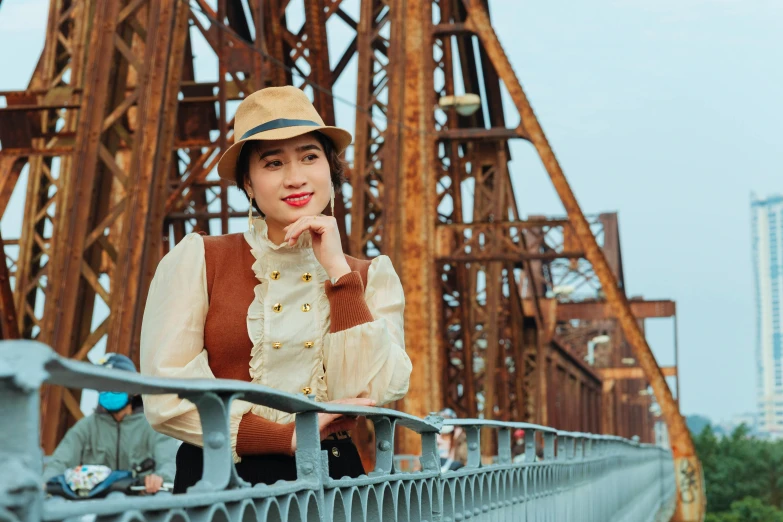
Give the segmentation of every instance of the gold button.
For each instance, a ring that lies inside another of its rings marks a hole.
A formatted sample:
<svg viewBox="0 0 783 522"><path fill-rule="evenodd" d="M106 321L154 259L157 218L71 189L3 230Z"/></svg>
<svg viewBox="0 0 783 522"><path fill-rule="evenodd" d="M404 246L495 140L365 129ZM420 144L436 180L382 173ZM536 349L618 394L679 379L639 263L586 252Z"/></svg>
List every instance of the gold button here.
<svg viewBox="0 0 783 522"><path fill-rule="evenodd" d="M302 312L309 312L311 309L311 305L307 303L304 303L301 308Z"/></svg>
<svg viewBox="0 0 783 522"><path fill-rule="evenodd" d="M331 452L334 457L338 457L340 456L340 452L338 448L334 446L333 446L331 450Z"/></svg>
<svg viewBox="0 0 783 522"><path fill-rule="evenodd" d="M279 271L275 270L276 271L272 271L270 275L273 280L277 280L279 279L281 275Z"/></svg>
<svg viewBox="0 0 783 522"><path fill-rule="evenodd" d="M282 311L282 304L278 303L275 303L272 308L274 312L278 313Z"/></svg>
<svg viewBox="0 0 783 522"><path fill-rule="evenodd" d="M301 278L304 282L308 282L312 280L312 274L311 274L307 272L303 274Z"/></svg>
<svg viewBox="0 0 783 522"><path fill-rule="evenodd" d="M302 389L302 393L304 393L305 395L309 395L313 392L312 391L310 387L305 387L303 388Z"/></svg>
<svg viewBox="0 0 783 522"><path fill-rule="evenodd" d="M280 349L282 347L282 343L278 342L273 342L272 345L273 348L276 349Z"/></svg>
<svg viewBox="0 0 783 522"><path fill-rule="evenodd" d="M308 341L304 343L304 347L307 349L313 348L314 344L314 342L310 341Z"/></svg>

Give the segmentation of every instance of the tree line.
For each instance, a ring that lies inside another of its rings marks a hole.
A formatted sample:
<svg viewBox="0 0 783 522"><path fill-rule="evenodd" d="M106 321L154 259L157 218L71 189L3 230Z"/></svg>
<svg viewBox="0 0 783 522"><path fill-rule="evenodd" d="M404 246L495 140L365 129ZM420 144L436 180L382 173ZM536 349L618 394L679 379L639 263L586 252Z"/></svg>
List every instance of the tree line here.
<svg viewBox="0 0 783 522"><path fill-rule="evenodd" d="M743 424L727 436L718 436L712 426L707 425L694 438L697 453L703 466L707 498L707 516L704 522L783 522L783 440L766 440L752 437L748 428Z"/></svg>

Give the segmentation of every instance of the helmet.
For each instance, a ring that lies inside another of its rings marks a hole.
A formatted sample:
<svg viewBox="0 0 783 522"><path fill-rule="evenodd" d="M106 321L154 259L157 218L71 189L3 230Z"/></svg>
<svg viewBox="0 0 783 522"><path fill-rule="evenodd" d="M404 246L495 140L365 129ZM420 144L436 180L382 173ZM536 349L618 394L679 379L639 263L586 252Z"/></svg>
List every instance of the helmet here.
<svg viewBox="0 0 783 522"><path fill-rule="evenodd" d="M455 412L450 408L446 408L437 413L437 415L445 419L456 419L457 417ZM446 425L441 428L441 434L451 434L454 430L454 425Z"/></svg>
<svg viewBox="0 0 783 522"><path fill-rule="evenodd" d="M450 408L446 408L442 410L436 415L443 417L445 419L456 419L457 417L456 413Z"/></svg>
<svg viewBox="0 0 783 522"><path fill-rule="evenodd" d="M137 373L136 367L132 360L126 356L114 353L109 353L99 360L98 364L103 367L133 372L133 373Z"/></svg>
<svg viewBox="0 0 783 522"><path fill-rule="evenodd" d="M104 391L99 393L99 398L98 403L107 411L111 413L117 412L121 410L130 403L130 395L124 392L118 392ZM136 367L130 358L120 354L112 353L108 353L97 363L102 367L137 373Z"/></svg>

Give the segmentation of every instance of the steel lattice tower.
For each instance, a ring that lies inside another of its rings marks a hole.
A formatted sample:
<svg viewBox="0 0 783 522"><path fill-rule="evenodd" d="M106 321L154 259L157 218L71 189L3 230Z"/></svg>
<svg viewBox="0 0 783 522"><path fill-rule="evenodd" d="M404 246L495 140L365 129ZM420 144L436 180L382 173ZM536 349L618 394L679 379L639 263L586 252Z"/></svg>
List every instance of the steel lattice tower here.
<svg viewBox="0 0 783 522"><path fill-rule="evenodd" d="M19 335L49 344L64 356L83 360L99 344L137 359L140 325L147 289L160 257L188 232L228 233L231 221L247 212L212 171L222 153L233 141L232 109L245 95L265 86L293 84L306 90L327 124L336 124L335 100L348 99L355 112L351 177L336 205L346 252L356 256L390 255L407 291L406 338L414 369L410 392L400 407L421 417L446 405L464 415L544 423L571 430L650 433L649 399L622 402L650 384L668 426L678 470L678 487L701 497L698 461L679 409L644 338L642 319L675 315L673 304L630 301L625 296L616 215L584 217L489 20L487 0L108 0L51 0L44 50L26 91L2 93L8 105L0 111L0 216L5 210L25 165L28 169L21 237L4 239L7 260L0 268L0 323L3 339ZM529 141L539 155L566 210L564 218L520 219L509 171L509 139ZM49 386L43 393L43 446L49 453L80 413L78 392ZM607 330L617 339L603 360L603 370L592 370L581 361L586 338ZM562 305L550 295L559 283L575 280L593 290L593 301ZM483 96L481 106L471 115L460 115L455 108L435 109L440 99L457 93L458 88ZM217 81L198 81L194 61L195 40L205 43L217 65ZM501 94L505 87L521 120L515 129L506 124ZM704 502L680 503L678 520L698 520ZM356 70L356 93L337 92L336 86ZM397 439L401 452L417 452L416 442L402 431ZM632 354L637 362L636 373L619 371L618 360ZM337 33L347 43L336 55L330 40ZM372 436L359 429L360 445Z"/></svg>

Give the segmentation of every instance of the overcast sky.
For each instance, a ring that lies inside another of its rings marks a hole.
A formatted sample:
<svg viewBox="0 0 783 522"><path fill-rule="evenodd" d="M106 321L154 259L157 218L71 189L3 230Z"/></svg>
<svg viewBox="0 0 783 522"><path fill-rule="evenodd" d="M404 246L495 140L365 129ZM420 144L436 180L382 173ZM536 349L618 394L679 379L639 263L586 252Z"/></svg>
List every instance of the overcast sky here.
<svg viewBox="0 0 783 522"><path fill-rule="evenodd" d="M494 26L585 213L619 211L625 275L629 294L678 301L682 412L706 414L717 421L754 408L754 311L750 243L749 199L752 191L760 197L783 192L783 160L780 142L783 137L783 35L783 4L777 0L551 0L547 2L489 0ZM49 0L3 0L0 13L0 90L25 88L42 47ZM562 214L562 207L531 145L517 141L512 148L512 168L520 210L524 214ZM649 339L661 365L672 364L672 320L648 322ZM1 225L6 237L18 234L22 198L17 194ZM352 127L351 110L338 104L338 123ZM349 74L338 89L343 98L355 97ZM509 103L506 108L509 122L518 121Z"/></svg>

